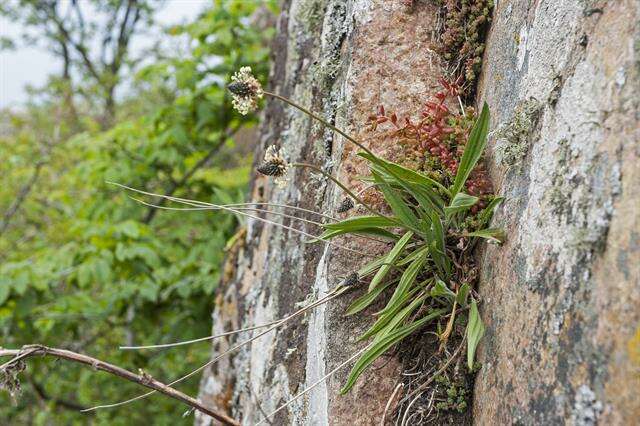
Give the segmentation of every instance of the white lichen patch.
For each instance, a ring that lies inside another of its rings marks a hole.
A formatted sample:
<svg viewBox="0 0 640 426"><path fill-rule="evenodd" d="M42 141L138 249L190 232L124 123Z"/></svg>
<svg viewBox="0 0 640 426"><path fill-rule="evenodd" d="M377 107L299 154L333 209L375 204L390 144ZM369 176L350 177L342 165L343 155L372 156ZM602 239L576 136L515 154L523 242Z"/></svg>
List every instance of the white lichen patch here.
<svg viewBox="0 0 640 426"><path fill-rule="evenodd" d="M597 400L594 392L586 385L581 385L576 392L571 419L571 424L575 426L596 426L598 418L603 409L603 404Z"/></svg>

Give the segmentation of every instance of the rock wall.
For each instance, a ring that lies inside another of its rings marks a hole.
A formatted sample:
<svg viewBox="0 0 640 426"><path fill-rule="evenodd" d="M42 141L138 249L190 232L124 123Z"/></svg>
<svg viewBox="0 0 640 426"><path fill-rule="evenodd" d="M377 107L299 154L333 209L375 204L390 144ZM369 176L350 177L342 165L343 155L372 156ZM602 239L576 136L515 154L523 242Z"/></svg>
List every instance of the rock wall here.
<svg viewBox="0 0 640 426"><path fill-rule="evenodd" d="M270 90L287 96L314 110L365 142L374 151L393 158L394 148L379 133L366 131L364 124L379 104L401 112L418 112L428 95L439 88L438 79L443 73L439 58L432 52L437 7L426 1L412 6L396 0L293 0L283 5L274 47L274 66L270 80ZM296 321L275 333L268 334L234 356L215 365L203 376L200 398L242 419L243 424L252 424L345 361L363 346L355 340L370 324L361 318L344 318L343 313L356 293L317 308L302 321ZM229 260L229 275L223 280L213 316L214 333L271 321L294 311L299 302L324 295L347 275L367 262L367 258L324 244L303 244L308 237L249 219L245 242ZM350 369L349 365L275 417L272 424L369 425L379 422L399 374L398 361L392 359L381 359L376 371L363 380L346 396L337 395ZM355 157L355 148L301 114L277 101L269 101L263 115L260 146L255 156L260 162L267 146L274 144L285 148L291 160L312 163L337 176L358 190L356 175L365 173L364 165ZM291 204L333 215L345 195L320 175L294 168L295 172L285 189L274 187L273 182L261 176L255 176L251 196L254 201ZM364 252L377 253L381 249L366 239L340 242ZM273 220L317 235L321 229L298 221L269 216ZM214 344L213 357L239 340L231 339ZM198 417L197 424L210 424L208 419ZM356 209L349 214L364 214Z"/></svg>
<svg viewBox="0 0 640 426"><path fill-rule="evenodd" d="M477 99L488 101L493 115L489 166L499 192L508 198L493 222L507 230L509 238L504 247L491 247L482 252L482 314L488 330L479 352L483 367L477 378L473 412L477 424L633 424L640 414L638 393L640 368L640 226L638 218L640 171L639 5L637 1L501 0L497 2ZM400 113L413 113L436 88L443 67L434 49L437 8L429 0L286 0L278 25L270 90L292 97L365 141L374 151L393 159L398 154L387 140L365 130L363 124L379 103ZM310 315L262 338L204 372L200 398L251 425L343 362L361 347L354 339L367 325L362 317L346 318L342 314L354 294L315 309ZM367 259L325 244L304 244L305 236L249 219L244 240L230 253L213 314L214 333L272 321L294 311L299 302L324 295L344 277ZM378 425L399 375L399 364L391 357L385 359L345 397L337 394L349 370L342 370L272 419L272 424ZM268 102L263 114L258 161L268 145L284 146L292 160L313 163L357 187L354 177L364 172L350 145L279 102ZM343 196L335 186L318 175L297 169L284 190L256 175L250 196L255 201L292 204L333 215ZM270 219L315 234L317 227L271 215ZM247 334L214 343L213 357L244 338ZM381 248L363 241L341 241L350 247L374 253ZM210 419L197 417L196 424L211 425Z"/></svg>
<svg viewBox="0 0 640 426"><path fill-rule="evenodd" d="M474 418L477 424L527 424L624 425L637 424L640 413L640 99L640 1L501 0L497 2L485 54L479 98L488 102L492 113L492 176L506 202L493 223L507 229L509 241L501 248L488 247L483 256L482 313L488 327L482 350L483 367L476 380Z"/></svg>

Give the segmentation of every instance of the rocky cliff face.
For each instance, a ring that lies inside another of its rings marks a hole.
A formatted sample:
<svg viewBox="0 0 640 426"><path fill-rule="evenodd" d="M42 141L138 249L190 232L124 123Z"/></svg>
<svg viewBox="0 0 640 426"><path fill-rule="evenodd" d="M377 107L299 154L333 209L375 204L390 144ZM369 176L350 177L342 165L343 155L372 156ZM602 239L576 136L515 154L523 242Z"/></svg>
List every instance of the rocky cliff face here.
<svg viewBox="0 0 640 426"><path fill-rule="evenodd" d="M623 1L498 1L488 41L479 95L490 104L493 115L492 175L506 201L493 223L506 229L510 240L501 248L488 248L483 257L483 314L489 330L483 346L483 367L477 378L474 413L476 424L512 423L531 424L636 424L640 415L640 189L640 2Z"/></svg>
<svg viewBox="0 0 640 426"><path fill-rule="evenodd" d="M640 30L638 1L502 1L497 2L477 99L488 101L493 115L490 159L492 178L507 200L493 221L508 231L508 243L482 251L482 315L488 327L479 358L484 365L477 377L473 412L477 424L632 424L640 413L637 390L640 386L640 224L638 219L640 135ZM364 122L380 103L401 113L414 113L436 88L444 67L434 49L437 8L431 1L359 0L293 0L285 2L279 22L270 90L294 98L366 142L376 152L390 159L398 155L388 138L364 129ZM324 304L305 317L261 338L204 372L200 398L251 425L346 360L361 347L355 340L368 324L363 318L342 316L353 295ZM244 241L229 254L228 269L219 290L213 320L215 333L272 321L294 311L298 302L321 296L367 260L327 244L304 244L306 238L286 229L249 220ZM349 370L343 369L272 419L272 424L379 424L399 374L399 363L389 356L345 397L337 394ZM292 160L312 163L358 187L354 177L365 172L350 145L285 105L270 101L264 111L258 160L268 145L284 146ZM333 215L342 198L340 191L319 175L298 169L284 190L263 178L255 176L251 196L254 201L291 204ZM269 219L315 234L319 229L308 224L271 215ZM352 240L340 243L374 253L381 248L369 242ZM214 343L214 356L252 333ZM199 416L196 424L211 424L210 420Z"/></svg>

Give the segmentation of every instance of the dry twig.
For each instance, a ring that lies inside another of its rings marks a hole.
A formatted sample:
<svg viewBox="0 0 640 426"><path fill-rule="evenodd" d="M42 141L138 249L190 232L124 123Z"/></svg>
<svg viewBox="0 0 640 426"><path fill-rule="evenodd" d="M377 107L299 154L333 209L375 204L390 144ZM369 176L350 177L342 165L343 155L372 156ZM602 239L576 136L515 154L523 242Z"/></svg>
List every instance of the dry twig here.
<svg viewBox="0 0 640 426"><path fill-rule="evenodd" d="M221 422L226 425L238 426L241 424L222 413L210 409L203 405L200 401L185 394L160 382L149 375L141 371L139 375L117 366L86 355L62 349L48 347L41 345L29 345L19 349L0 349L0 357L14 357L10 360L0 366L0 373L2 373L18 361L27 358L37 356L49 356L82 364L87 365L97 370L101 370L113 375L149 388L182 402L195 409Z"/></svg>

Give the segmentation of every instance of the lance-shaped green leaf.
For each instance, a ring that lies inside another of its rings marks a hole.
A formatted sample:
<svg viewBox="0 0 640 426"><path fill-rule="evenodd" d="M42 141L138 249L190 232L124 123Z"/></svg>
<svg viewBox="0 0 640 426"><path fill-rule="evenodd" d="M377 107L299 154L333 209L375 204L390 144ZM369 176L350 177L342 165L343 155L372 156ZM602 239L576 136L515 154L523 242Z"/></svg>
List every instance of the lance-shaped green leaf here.
<svg viewBox="0 0 640 426"><path fill-rule="evenodd" d="M427 255L423 255L416 258L406 269L401 276L400 281L387 305L383 311L384 314L396 308L396 304L402 305L406 294L410 292L411 287L415 282L418 275L421 271L427 259Z"/></svg>
<svg viewBox="0 0 640 426"><path fill-rule="evenodd" d="M456 295L456 300L459 305L463 306L467 306L467 304L466 300L471 288L469 284L468 283L464 283L458 290L457 294Z"/></svg>
<svg viewBox="0 0 640 426"><path fill-rule="evenodd" d="M450 260L446 254L445 250L444 231L440 217L436 214L432 212L431 219L431 224L428 236L429 249L432 259L440 271L443 278L448 280L450 273L451 266L450 264Z"/></svg>
<svg viewBox="0 0 640 426"><path fill-rule="evenodd" d="M397 240L399 238L395 234L382 228L363 228L356 231L351 231L343 229L335 230L326 230L318 237L308 241L308 243L312 243L324 240L328 240L337 236L351 233L360 235L364 235L376 237L381 237L388 240L393 241Z"/></svg>
<svg viewBox="0 0 640 426"><path fill-rule="evenodd" d="M448 299L453 302L456 296L456 294L448 288L446 284L441 280L436 280L436 281L430 292L431 297L444 297Z"/></svg>
<svg viewBox="0 0 640 426"><path fill-rule="evenodd" d="M397 283L398 280L390 280L381 285L379 285L372 290L364 294L351 303L351 304L346 311L346 316L352 315L361 311L368 307L383 291L391 285Z"/></svg>
<svg viewBox="0 0 640 426"><path fill-rule="evenodd" d="M337 222L324 224L323 227L329 230L345 230L350 232L354 232L359 230L380 227L390 227L397 226L397 222L394 218L390 218L381 216L359 216Z"/></svg>
<svg viewBox="0 0 640 426"><path fill-rule="evenodd" d="M450 205L444 208L445 214L446 219L449 220L453 215L457 213L466 211L478 202L480 198L460 192L455 196Z"/></svg>
<svg viewBox="0 0 640 426"><path fill-rule="evenodd" d="M489 223L495 210L503 201L505 197L495 197L487 206L485 209L483 209L479 216L479 223L481 227Z"/></svg>
<svg viewBox="0 0 640 426"><path fill-rule="evenodd" d="M436 210L439 214L443 214L444 202L437 189L444 188L442 185L431 179L393 163L365 154L364 156L372 161L371 170L381 177L387 183L394 187L401 187L419 202L420 206L427 211ZM445 190L447 195L449 193Z"/></svg>
<svg viewBox="0 0 640 426"><path fill-rule="evenodd" d="M414 232L409 231L405 233L390 251L387 256L384 263L378 270L371 282L369 286L369 292L371 292L384 278L395 263L412 237Z"/></svg>
<svg viewBox="0 0 640 426"><path fill-rule="evenodd" d="M400 192L393 188L387 183L385 183L381 176L372 171L374 178L379 185L379 187L383 194L385 199L398 219L409 229L414 230L418 230L418 220L413 211L401 195Z"/></svg>
<svg viewBox="0 0 640 426"><path fill-rule="evenodd" d="M436 188L448 195L449 193L448 189L435 180L430 178L415 171L404 167L395 163L387 161L378 157L369 154L361 151L358 155L383 168L397 179L401 181L410 182L419 185L425 186L429 188Z"/></svg>
<svg viewBox="0 0 640 426"><path fill-rule="evenodd" d="M450 191L453 198L460 191L475 166L481 157L485 147L489 124L489 110L487 104L485 103L479 116L471 132L457 171L453 186Z"/></svg>
<svg viewBox="0 0 640 426"><path fill-rule="evenodd" d="M468 237L477 237L486 239L493 243L497 244L501 244L506 239L506 235L502 229L492 228L488 228L486 229L480 230L468 233L464 233L461 235Z"/></svg>
<svg viewBox="0 0 640 426"><path fill-rule="evenodd" d="M476 301L472 299L466 333L467 335L467 361L469 370L473 369L475 353L478 344L484 333L485 329L479 314Z"/></svg>
<svg viewBox="0 0 640 426"><path fill-rule="evenodd" d="M375 334L374 344L396 329L418 308L422 305L427 296L423 295L419 297L414 297L416 293L412 292L407 296L412 296L408 299L414 299L406 306L393 312L386 314L378 320L371 329L367 331L368 337ZM362 340L366 337L362 336L359 340Z"/></svg>
<svg viewBox="0 0 640 426"><path fill-rule="evenodd" d="M340 391L341 394L344 394L350 390L364 370L371 365L374 361L391 347L435 318L443 314L445 309L433 311L427 316L410 324L406 325L395 330L388 334L378 341L372 344L370 348L358 359L351 371L345 385Z"/></svg>

